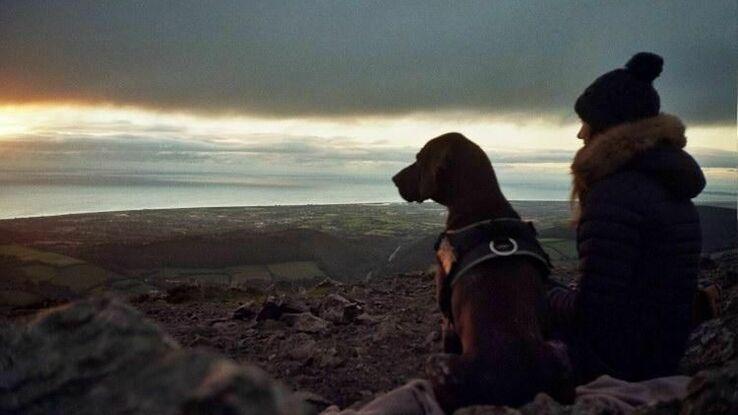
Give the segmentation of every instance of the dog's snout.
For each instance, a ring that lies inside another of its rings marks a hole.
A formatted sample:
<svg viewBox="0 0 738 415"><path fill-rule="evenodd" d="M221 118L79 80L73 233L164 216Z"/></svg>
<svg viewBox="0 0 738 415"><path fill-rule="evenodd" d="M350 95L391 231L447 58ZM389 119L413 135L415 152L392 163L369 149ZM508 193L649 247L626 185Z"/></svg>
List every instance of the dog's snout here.
<svg viewBox="0 0 738 415"><path fill-rule="evenodd" d="M416 164L412 164L404 168L395 174L392 178L393 183L398 187L402 187L403 183L407 181L407 177L406 177Z"/></svg>
<svg viewBox="0 0 738 415"><path fill-rule="evenodd" d="M407 201L419 201L417 195L416 186L417 188L417 171L416 164L414 163L400 171L392 177L392 180L396 186L399 192L401 197Z"/></svg>

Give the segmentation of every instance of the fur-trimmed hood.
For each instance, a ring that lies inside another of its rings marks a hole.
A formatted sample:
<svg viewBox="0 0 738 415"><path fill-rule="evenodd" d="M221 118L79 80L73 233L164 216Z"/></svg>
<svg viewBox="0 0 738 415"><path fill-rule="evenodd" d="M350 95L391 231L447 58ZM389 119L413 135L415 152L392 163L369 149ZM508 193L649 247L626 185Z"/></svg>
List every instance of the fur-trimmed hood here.
<svg viewBox="0 0 738 415"><path fill-rule="evenodd" d="M609 129L594 138L591 142L576 153L571 169L573 177L572 200L583 201L586 194L594 183L626 167L641 171L650 176L654 176L678 196L692 198L701 192L705 184L704 177L700 168L691 156L682 150L686 146L685 127L679 118L663 113L657 116L619 125Z"/></svg>

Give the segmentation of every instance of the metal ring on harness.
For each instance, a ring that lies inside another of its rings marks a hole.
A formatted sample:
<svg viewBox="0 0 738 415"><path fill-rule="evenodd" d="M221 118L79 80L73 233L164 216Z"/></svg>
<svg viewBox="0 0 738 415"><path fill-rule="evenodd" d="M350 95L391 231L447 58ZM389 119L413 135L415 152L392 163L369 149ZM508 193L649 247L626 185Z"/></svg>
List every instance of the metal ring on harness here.
<svg viewBox="0 0 738 415"><path fill-rule="evenodd" d="M499 256L508 256L513 254L518 251L518 246L517 242L513 239L512 238L508 238L508 240L511 244L511 249L506 251L502 251L497 249L495 245L495 241L494 240L490 241L489 246L490 250L494 253Z"/></svg>

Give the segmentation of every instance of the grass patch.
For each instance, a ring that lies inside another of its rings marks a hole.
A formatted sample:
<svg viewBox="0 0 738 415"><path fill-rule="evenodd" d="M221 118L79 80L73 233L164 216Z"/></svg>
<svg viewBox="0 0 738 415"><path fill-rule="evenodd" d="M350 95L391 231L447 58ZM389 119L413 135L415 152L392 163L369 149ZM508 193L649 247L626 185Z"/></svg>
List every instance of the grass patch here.
<svg viewBox="0 0 738 415"><path fill-rule="evenodd" d="M311 261L297 261L293 262L273 263L266 266L276 282L293 282L305 280L309 280L323 278L326 276L316 263Z"/></svg>
<svg viewBox="0 0 738 415"><path fill-rule="evenodd" d="M578 255L575 242L570 240L554 238L541 238L540 242L545 251L548 253L552 260L571 260L576 259Z"/></svg>
<svg viewBox="0 0 738 415"><path fill-rule="evenodd" d="M91 288L104 285L108 279L108 273L104 269L88 264L77 265L60 269L55 277L50 282L55 285L65 286L77 293L82 293Z"/></svg>
<svg viewBox="0 0 738 415"><path fill-rule="evenodd" d="M56 274L56 269L52 267L44 265L31 265L29 266L21 267L20 270L25 276L25 280L36 283L43 281L48 281L54 278Z"/></svg>
<svg viewBox="0 0 738 415"><path fill-rule="evenodd" d="M247 286L254 283L262 284L271 282L272 278L267 266L263 265L245 265L247 266L242 266L230 268L229 272L231 276L231 284L235 286Z"/></svg>
<svg viewBox="0 0 738 415"><path fill-rule="evenodd" d="M18 245L0 245L0 256L12 257L24 262L36 262L52 266L63 267L73 265L83 264L84 262L80 260L59 254L37 250Z"/></svg>

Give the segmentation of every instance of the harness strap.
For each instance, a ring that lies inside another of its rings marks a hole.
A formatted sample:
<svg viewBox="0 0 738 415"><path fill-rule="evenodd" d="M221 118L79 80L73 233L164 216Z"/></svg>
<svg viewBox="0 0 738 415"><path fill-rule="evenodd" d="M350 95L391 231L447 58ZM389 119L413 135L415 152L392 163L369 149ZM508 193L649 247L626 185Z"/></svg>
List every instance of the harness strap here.
<svg viewBox="0 0 738 415"><path fill-rule="evenodd" d="M494 253L490 253L476 258L472 261L468 261L459 271L455 273L451 279L450 284L452 286L471 268L478 264L489 260L506 256L527 256L532 258L545 265L548 267L546 258L542 257L539 253L525 250L518 250L513 253L508 255L499 255Z"/></svg>
<svg viewBox="0 0 738 415"><path fill-rule="evenodd" d="M471 269L480 263L508 256L523 256L531 258L540 266L543 276L547 278L552 267L549 257L537 241L536 237L537 233L532 223L513 218L503 218L476 223L459 230L449 230L440 234L435 246L438 258L445 275L440 284L438 295L439 306L442 312L447 318L452 319L451 310L451 295L453 285Z"/></svg>

